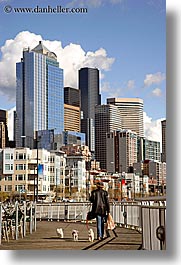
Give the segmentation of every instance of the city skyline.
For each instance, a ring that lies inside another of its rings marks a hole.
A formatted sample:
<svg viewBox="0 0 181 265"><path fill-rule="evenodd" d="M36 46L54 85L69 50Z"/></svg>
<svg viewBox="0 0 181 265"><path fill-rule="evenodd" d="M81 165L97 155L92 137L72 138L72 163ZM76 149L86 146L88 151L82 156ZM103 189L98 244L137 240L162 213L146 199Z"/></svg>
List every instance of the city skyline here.
<svg viewBox="0 0 181 265"><path fill-rule="evenodd" d="M53 7L60 4L57 0L50 4L50 1L32 1L26 5L23 1L18 1L17 5L15 1L0 1L1 9L2 25L0 29L1 40L0 41L1 50L0 55L0 69L1 73L0 92L1 96L0 103L1 109L12 109L15 105L15 77L14 72L15 66L15 62L20 61L22 56L22 49L27 47L34 48L41 39L47 48L56 53L61 67L65 72L65 77L64 82L66 86L78 87L78 70L82 67L97 67L101 74L100 87L103 105L108 97L138 97L144 99L144 112L145 134L149 139L161 141L160 137L161 133L161 120L165 119L166 115L166 69L166 58L165 54L166 46L166 14L165 1L135 1L131 0L123 1L108 1L105 3L100 0L98 1L87 1L85 6L89 12L82 14L31 14L25 13L18 14L14 12L6 13L2 10L7 6L16 7L45 7L49 5ZM80 1L61 1L61 6L79 7L83 6Z"/></svg>

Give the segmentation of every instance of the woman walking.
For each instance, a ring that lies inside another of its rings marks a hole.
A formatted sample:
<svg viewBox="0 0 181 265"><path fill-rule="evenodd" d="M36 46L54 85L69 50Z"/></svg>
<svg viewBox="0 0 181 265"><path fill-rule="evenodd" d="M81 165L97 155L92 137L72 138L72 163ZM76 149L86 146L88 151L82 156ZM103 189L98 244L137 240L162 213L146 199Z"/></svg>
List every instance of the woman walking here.
<svg viewBox="0 0 181 265"><path fill-rule="evenodd" d="M104 236L104 224L106 221L106 217L110 212L110 207L108 197L108 192L103 189L104 187L104 186L103 182L100 182L100 181L96 183L97 189L92 191L91 194L90 199L89 199L92 204L92 210L95 214L96 215L97 227L97 238L98 240L102 240Z"/></svg>

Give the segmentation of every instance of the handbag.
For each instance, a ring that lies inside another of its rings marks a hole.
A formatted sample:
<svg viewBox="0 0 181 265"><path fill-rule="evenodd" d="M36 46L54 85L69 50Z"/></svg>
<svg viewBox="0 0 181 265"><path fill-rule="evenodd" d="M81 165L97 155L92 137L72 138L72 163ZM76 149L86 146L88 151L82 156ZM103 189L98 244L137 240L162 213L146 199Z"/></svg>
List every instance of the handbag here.
<svg viewBox="0 0 181 265"><path fill-rule="evenodd" d="M86 218L88 221L93 219L96 218L96 215L92 210L87 213L87 218Z"/></svg>

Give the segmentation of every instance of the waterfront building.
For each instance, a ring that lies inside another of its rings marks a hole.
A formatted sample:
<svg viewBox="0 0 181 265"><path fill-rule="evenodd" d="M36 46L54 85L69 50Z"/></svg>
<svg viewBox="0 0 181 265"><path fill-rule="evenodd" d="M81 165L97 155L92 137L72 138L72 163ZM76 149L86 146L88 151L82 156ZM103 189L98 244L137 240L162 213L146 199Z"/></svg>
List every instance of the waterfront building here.
<svg viewBox="0 0 181 265"><path fill-rule="evenodd" d="M5 192L11 197L14 194L33 200L37 195L38 199L47 197L50 193L54 193L54 198L56 192L61 188L64 193L65 187L65 166L66 160L63 152L50 152L44 149L16 148L6 148L1 150L0 155L1 160L0 165L2 165L2 169L0 171L0 191ZM38 175L37 172L37 161L38 163ZM38 196L37 193L37 187L38 189ZM38 182L36 181L38 176ZM38 156L38 162L37 159L37 154Z"/></svg>
<svg viewBox="0 0 181 265"><path fill-rule="evenodd" d="M118 107L110 104L106 105L99 105L95 107L95 129L96 127L95 133L95 137L96 149L95 156L96 160L100 162L100 166L102 170L107 168L106 161L106 157L107 149L109 153L109 149L107 147L106 138L106 134L114 130L120 130L122 129L122 125L120 113Z"/></svg>
<svg viewBox="0 0 181 265"><path fill-rule="evenodd" d="M144 137L144 132L143 113L143 100L139 98L108 98L107 100L107 104L111 104L115 105L119 108L121 115L122 125L122 129L128 129L132 131L137 133L137 136L142 137Z"/></svg>
<svg viewBox="0 0 181 265"><path fill-rule="evenodd" d="M50 165L49 169L50 173L50 190L55 192L55 198L65 198L65 174L66 160L66 156L64 152L62 151L51 151L50 154L49 159Z"/></svg>
<svg viewBox="0 0 181 265"><path fill-rule="evenodd" d="M86 134L86 145L88 145L90 150L93 155L95 151L95 106L101 104L101 98L99 84L99 70L96 68L92 68L84 67L86 68L81 68L79 71L79 84L81 103L81 110L82 114L81 125L81 132L82 132Z"/></svg>
<svg viewBox="0 0 181 265"><path fill-rule="evenodd" d="M41 42L32 50L28 48L23 50L23 57L20 62L16 64L16 79L17 83L16 88L16 147L26 146L33 147L33 140L35 137L35 131L43 130L56 129L56 133L61 133L64 129L64 101L63 78L63 70L59 66L56 54L48 50ZM24 138L20 137L22 136L27 136Z"/></svg>
<svg viewBox="0 0 181 265"><path fill-rule="evenodd" d="M86 195L86 161L85 156L77 154L73 155L69 153L70 154L67 154L66 162L65 175L65 196L79 201L80 199L84 199L85 201Z"/></svg>

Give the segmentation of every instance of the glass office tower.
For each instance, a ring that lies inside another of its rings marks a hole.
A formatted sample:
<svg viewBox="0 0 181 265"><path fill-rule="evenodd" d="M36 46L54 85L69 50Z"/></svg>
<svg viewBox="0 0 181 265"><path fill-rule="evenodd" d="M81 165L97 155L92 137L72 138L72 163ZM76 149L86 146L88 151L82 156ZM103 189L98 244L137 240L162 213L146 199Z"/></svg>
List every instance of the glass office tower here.
<svg viewBox="0 0 181 265"><path fill-rule="evenodd" d="M81 120L81 132L85 133L86 135L86 145L88 145L90 150L93 155L95 151L95 106L101 104L101 98L99 84L99 70L96 68L92 68L84 67L86 68L81 68L79 71L79 84L81 103L81 109L83 116Z"/></svg>
<svg viewBox="0 0 181 265"><path fill-rule="evenodd" d="M16 103L17 117L16 124L17 128L16 133L16 146L23 146L21 145L32 147L32 139L35 138L35 132L41 130L47 130L56 129L56 133L59 134L64 130L64 101L63 78L63 70L59 68L56 55L48 50L40 41L38 46L31 50L29 49L24 49L22 61L16 64L16 78L17 82L16 89ZM27 136L23 140L22 136Z"/></svg>

